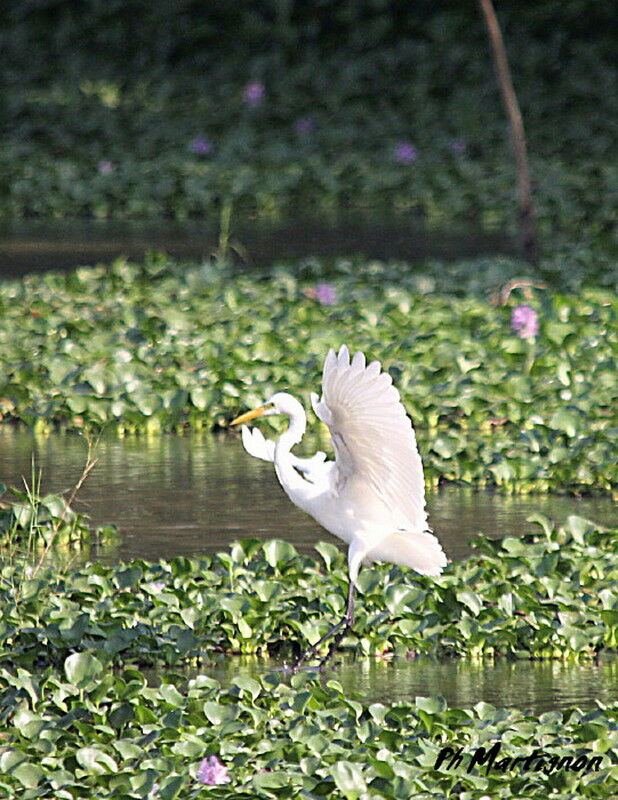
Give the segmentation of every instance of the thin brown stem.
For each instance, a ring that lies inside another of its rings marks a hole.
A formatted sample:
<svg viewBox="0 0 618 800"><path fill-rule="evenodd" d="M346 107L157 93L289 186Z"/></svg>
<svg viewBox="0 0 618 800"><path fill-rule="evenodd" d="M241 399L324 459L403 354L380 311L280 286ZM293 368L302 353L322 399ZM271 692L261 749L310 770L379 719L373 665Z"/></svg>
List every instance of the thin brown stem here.
<svg viewBox="0 0 618 800"><path fill-rule="evenodd" d="M523 119L513 84L503 39L492 0L478 0L486 24L492 51L494 66L504 107L510 127L511 137L516 162L519 234L524 255L532 264L537 263L539 255L538 240L536 230L534 209Z"/></svg>
<svg viewBox="0 0 618 800"><path fill-rule="evenodd" d="M79 491L92 470L97 463L97 459L92 457L93 445L89 439L86 461L79 479L72 489L63 512L56 521L52 529L51 534L41 555L30 577L34 578L41 568L66 518L66 514L71 508Z"/></svg>

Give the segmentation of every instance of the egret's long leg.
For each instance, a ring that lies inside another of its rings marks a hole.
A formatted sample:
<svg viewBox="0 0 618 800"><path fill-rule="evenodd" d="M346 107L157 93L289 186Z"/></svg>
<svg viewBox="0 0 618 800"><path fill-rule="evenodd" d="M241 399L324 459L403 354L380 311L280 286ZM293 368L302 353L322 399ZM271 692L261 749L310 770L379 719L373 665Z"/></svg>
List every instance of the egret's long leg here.
<svg viewBox="0 0 618 800"><path fill-rule="evenodd" d="M306 660L313 657L321 645L330 638L335 636L329 647L327 655L320 660L319 665L321 667L325 665L335 653L340 643L353 624L354 620L354 600L355 584L351 579L349 587L346 612L343 618L336 624L312 646L299 656L295 662L293 668L296 669Z"/></svg>

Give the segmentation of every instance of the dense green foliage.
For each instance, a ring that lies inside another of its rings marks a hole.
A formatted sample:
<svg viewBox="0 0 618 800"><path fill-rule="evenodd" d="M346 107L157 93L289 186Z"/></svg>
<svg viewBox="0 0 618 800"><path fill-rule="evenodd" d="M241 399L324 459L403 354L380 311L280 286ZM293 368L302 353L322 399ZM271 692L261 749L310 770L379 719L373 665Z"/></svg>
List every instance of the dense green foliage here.
<svg viewBox="0 0 618 800"><path fill-rule="evenodd" d="M434 224L457 220L487 225L511 223L514 209L514 173L503 114L492 69L483 23L474 2L436 8L436 3L322 2L315 7L297 2L223 3L47 2L35 5L9 1L0 30L3 145L0 155L0 212L6 215L123 217L215 215L226 200L265 216L356 206L411 209ZM541 227L597 234L613 229L617 185L615 44L609 34L611 5L580 1L567 4L540 3L524 11L516 2L501 2L499 9L528 133ZM409 163L400 163L394 154L399 142L410 142L417 154ZM251 81L264 87L264 95L252 106L243 95ZM197 138L209 145L191 150Z"/></svg>
<svg viewBox="0 0 618 800"><path fill-rule="evenodd" d="M90 650L106 663L180 664L205 658L214 651L271 654L290 658L307 640L314 643L343 612L347 581L344 555L332 544L317 545L321 559L299 555L292 545L276 539L263 543L253 538L209 559L178 558L156 564L139 561L110 568L97 563L59 577L52 569L40 568L36 574L19 563L5 566L2 573L0 637L2 659L14 666L35 669L60 665L75 649ZM358 582L362 594L351 644L365 654L392 652L403 655L411 650L437 655L493 655L570 658L593 657L601 650L618 648L618 599L614 590L618 576L618 540L614 532L601 530L577 516L558 528L539 516L540 533L528 539L481 540L479 554L451 566L439 579L428 579L390 565L363 570Z"/></svg>
<svg viewBox="0 0 618 800"><path fill-rule="evenodd" d="M77 652L65 659L62 671L44 670L36 675L0 670L6 743L0 756L0 791L23 800L45 797L66 800L77 798L174 798L203 797L207 793L196 778L200 761L207 755L219 756L231 782L208 789L208 795L220 798L328 798L352 800L458 797L467 800L484 797L535 800L546 793L556 800L613 797L617 784L618 705L602 706L587 713L574 709L534 716L481 703L470 709L449 709L441 698L422 698L389 706L346 696L336 681L320 682L314 674L301 673L287 680L278 672L258 680L239 676L227 691L203 674L187 682L185 676L169 674L158 687L148 687L142 673L131 668L118 673L106 671L100 660L88 652ZM556 761L545 771L504 766L504 771L478 766L467 772L469 760L478 747L490 748L497 741L501 742L500 758L531 755L535 750ZM464 749L468 758L460 768L435 767L440 749L446 746ZM601 757L597 771L555 769L555 762L569 756L572 764L580 757Z"/></svg>
<svg viewBox="0 0 618 800"><path fill-rule="evenodd" d="M232 414L261 402L276 390L289 390L305 400L318 386L326 350L344 343L382 361L390 371L415 424L429 482L444 479L499 486L508 491L610 490L615 482L616 397L615 358L618 331L615 296L610 291L587 289L577 296L540 290L531 302L539 312L540 331L536 341L519 339L509 326L514 297L507 306L495 306L478 295L424 294L436 284L431 276L414 274L408 268L369 264L356 270L340 263L334 305L322 305L310 295L316 279L300 280L287 270L276 270L258 281L209 266L181 269L156 258L141 266L119 261L108 268L80 269L65 276L48 274L0 285L0 359L5 367L0 378L0 412L6 422L17 420L43 430L55 424L68 428L116 428L119 432L173 430L224 425ZM448 267L435 267L443 284L449 281ZM452 269L455 283L462 269Z"/></svg>
<svg viewBox="0 0 618 800"><path fill-rule="evenodd" d="M341 261L334 265L312 260L249 277L212 264L183 268L158 257L0 283L0 423L125 434L223 427L230 417L281 389L307 398L318 387L325 351L344 343L384 362L414 422L428 481L454 480L511 491L615 491L616 383L615 211L618 186L615 47L610 30L613 4L544 0L525 9L513 0L498 6L528 133L539 220L551 249L533 280L498 302L489 295L523 271L517 260L495 259L419 266ZM478 703L473 709L449 709L439 697L384 705L346 696L337 682L311 672L237 676L225 690L207 674L209 660L238 652L290 661L307 642L315 642L343 612L347 580L344 554L330 543L316 546L320 558L300 554L286 541L247 539L212 557L57 569L53 556L88 547L111 530L92 532L61 496L41 497L35 485L0 507L0 796L60 800L219 797L357 800L459 797L463 800L618 797L618 705L535 715ZM222 227L221 258L239 210L269 217L357 207L406 211L433 224L509 225L514 218L514 170L483 26L475 3L438 5L428 0L232 3L6 0L0 25L0 216L215 217ZM538 533L524 538L478 539L474 555L431 580L387 564L362 570L356 625L342 646L360 658L378 654L584 661L618 650L618 534L575 516L559 527L537 515ZM598 770L436 767L438 753L445 745L471 753L499 741L504 756L600 757ZM539 333L523 340L511 329L511 312L523 302L538 314ZM200 765L205 756L218 756L230 783L204 788ZM148 685L143 667L158 669L156 685Z"/></svg>
<svg viewBox="0 0 618 800"><path fill-rule="evenodd" d="M193 797L201 791L197 770L204 756L218 755L231 781L214 790L217 797L328 797L348 799L430 797L536 798L544 790L557 799L613 797L617 778L618 706L601 706L587 713L571 709L536 716L479 703L472 709L448 709L443 699L418 697L415 703L370 704L344 694L338 683L308 672L267 674L259 679L238 675L225 691L201 667L217 651L269 652L288 657L308 639L314 642L343 610L346 578L343 554L331 544L318 544L320 559L300 555L286 542L247 540L210 559L176 559L156 564L137 562L111 567L93 564L59 576L54 569L3 563L0 575L0 787L9 797L100 798ZM522 656L584 658L618 646L618 537L574 516L560 529L539 517L540 533L527 539L479 540L479 553L432 581L388 565L362 571L356 631L344 643L365 653L389 651ZM489 747L500 740L499 766L466 768L477 747ZM467 752L463 766L436 765L438 754L447 745ZM529 756L537 749L545 755L544 769L515 767L503 758ZM555 768L561 758L601 757L595 770ZM140 667L146 664L166 666L155 686L148 686ZM197 677L169 670L189 663L198 664Z"/></svg>

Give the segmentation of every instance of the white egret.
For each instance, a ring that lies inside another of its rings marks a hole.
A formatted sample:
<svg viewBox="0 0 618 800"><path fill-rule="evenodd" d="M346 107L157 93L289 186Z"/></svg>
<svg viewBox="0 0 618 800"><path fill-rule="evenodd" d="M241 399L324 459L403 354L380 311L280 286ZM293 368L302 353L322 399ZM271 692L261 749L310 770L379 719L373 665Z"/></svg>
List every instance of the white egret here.
<svg viewBox="0 0 618 800"><path fill-rule="evenodd" d="M290 449L300 442L306 428L306 413L297 399L287 393L277 392L261 406L237 417L229 424L238 425L263 415L284 414L290 418L289 428L275 442L266 440L259 430L242 427L243 444L251 455L274 463L277 476L284 490L293 503L309 514L328 531L348 543L349 591L345 615L331 630L297 659L295 667L314 655L323 642L334 636L327 654L320 664L329 660L354 621L354 591L361 564L384 561L413 568L420 574L434 576L439 575L447 562L440 543L428 529L425 508L423 470L413 428L390 377L376 360L367 366L363 353L356 353L350 362L348 349L344 345L337 354L331 348L324 362L321 399L313 392L311 398L314 413L329 427L336 458L326 462L324 453L319 452L309 459L297 458Z"/></svg>

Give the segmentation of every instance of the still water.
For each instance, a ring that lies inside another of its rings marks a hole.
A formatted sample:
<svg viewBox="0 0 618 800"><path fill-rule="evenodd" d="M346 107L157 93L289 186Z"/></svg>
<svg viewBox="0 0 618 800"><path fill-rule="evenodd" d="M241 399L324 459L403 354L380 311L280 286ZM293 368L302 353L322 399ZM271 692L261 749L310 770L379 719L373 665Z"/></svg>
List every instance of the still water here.
<svg viewBox="0 0 618 800"><path fill-rule="evenodd" d="M416 696L444 696L449 706L470 707L481 701L500 707L509 707L537 713L573 706L595 708L597 700L607 704L618 700L618 663L615 659L599 663L567 664L550 661L537 662L529 661L505 662L455 660L438 661L423 657L415 660L363 658L355 660L344 655L335 667L324 672L324 680L335 679L340 682L346 694L359 693L366 702L413 702ZM272 666L252 657L225 658L203 670L226 686L238 675L257 677L272 670Z"/></svg>
<svg viewBox="0 0 618 800"><path fill-rule="evenodd" d="M79 493L74 509L90 516L93 525L113 524L118 527L119 539L94 555L107 564L134 558L153 559L212 553L243 537L282 538L294 543L299 550L307 552L320 540L339 542L310 518L294 507L281 490L271 465L254 459L244 451L238 433L215 436L160 436L152 438L102 438L95 447L96 466ZM470 552L470 541L479 531L492 536L521 535L535 528L525 519L536 511L563 522L572 513L606 525L617 524L616 508L610 499L545 496L511 497L452 486L427 495L430 524L451 559L461 559ZM38 438L28 432L0 427L0 481L9 486L23 486L23 476L30 482L33 459L36 469L42 472L42 493L63 492L75 486L86 460L87 444L81 436L54 434Z"/></svg>
<svg viewBox="0 0 618 800"><path fill-rule="evenodd" d="M96 446L97 465L80 492L76 509L89 515L94 525L113 524L119 528L118 540L88 555L109 563L135 558L154 559L216 552L240 537L283 538L293 542L300 551L309 551L318 540L337 541L291 504L279 487L272 466L246 455L237 433L218 436L161 436L153 438L102 438ZM523 662L489 662L363 659L353 661L346 657L324 677L338 679L347 692L358 692L370 702L412 700L418 695L443 695L451 705L467 707L482 701L537 712L574 705L593 708L597 698L608 703L618 698L618 661L581 665ZM534 527L525 518L539 511L559 521L574 513L607 525L617 524L615 506L607 499L555 497L514 498L453 487L428 494L427 502L431 523L451 559L464 558L469 551L469 541L479 530L493 536L520 535ZM24 476L29 482L33 463L41 470L43 492L68 491L79 479L86 457L87 445L81 436L55 434L38 438L29 432L0 427L0 482L19 487ZM263 675L278 665L252 657L217 658L202 669L226 685L236 674Z"/></svg>
<svg viewBox="0 0 618 800"><path fill-rule="evenodd" d="M515 248L506 233L469 229L430 230L408 214L381 216L372 211L367 213L348 213L329 220L324 218L304 218L267 222L239 216L233 222L232 241L241 245L246 268L268 266L277 261L302 258L307 256L334 257L356 254L369 258L417 261L428 257L446 259L465 258L484 253L513 253ZM218 245L218 222L210 220L178 223L172 222L123 222L68 220L50 222L29 220L0 223L0 278L48 270L65 270L81 265L107 262L119 256L142 260L148 251L164 251L174 259L199 261L210 256Z"/></svg>

